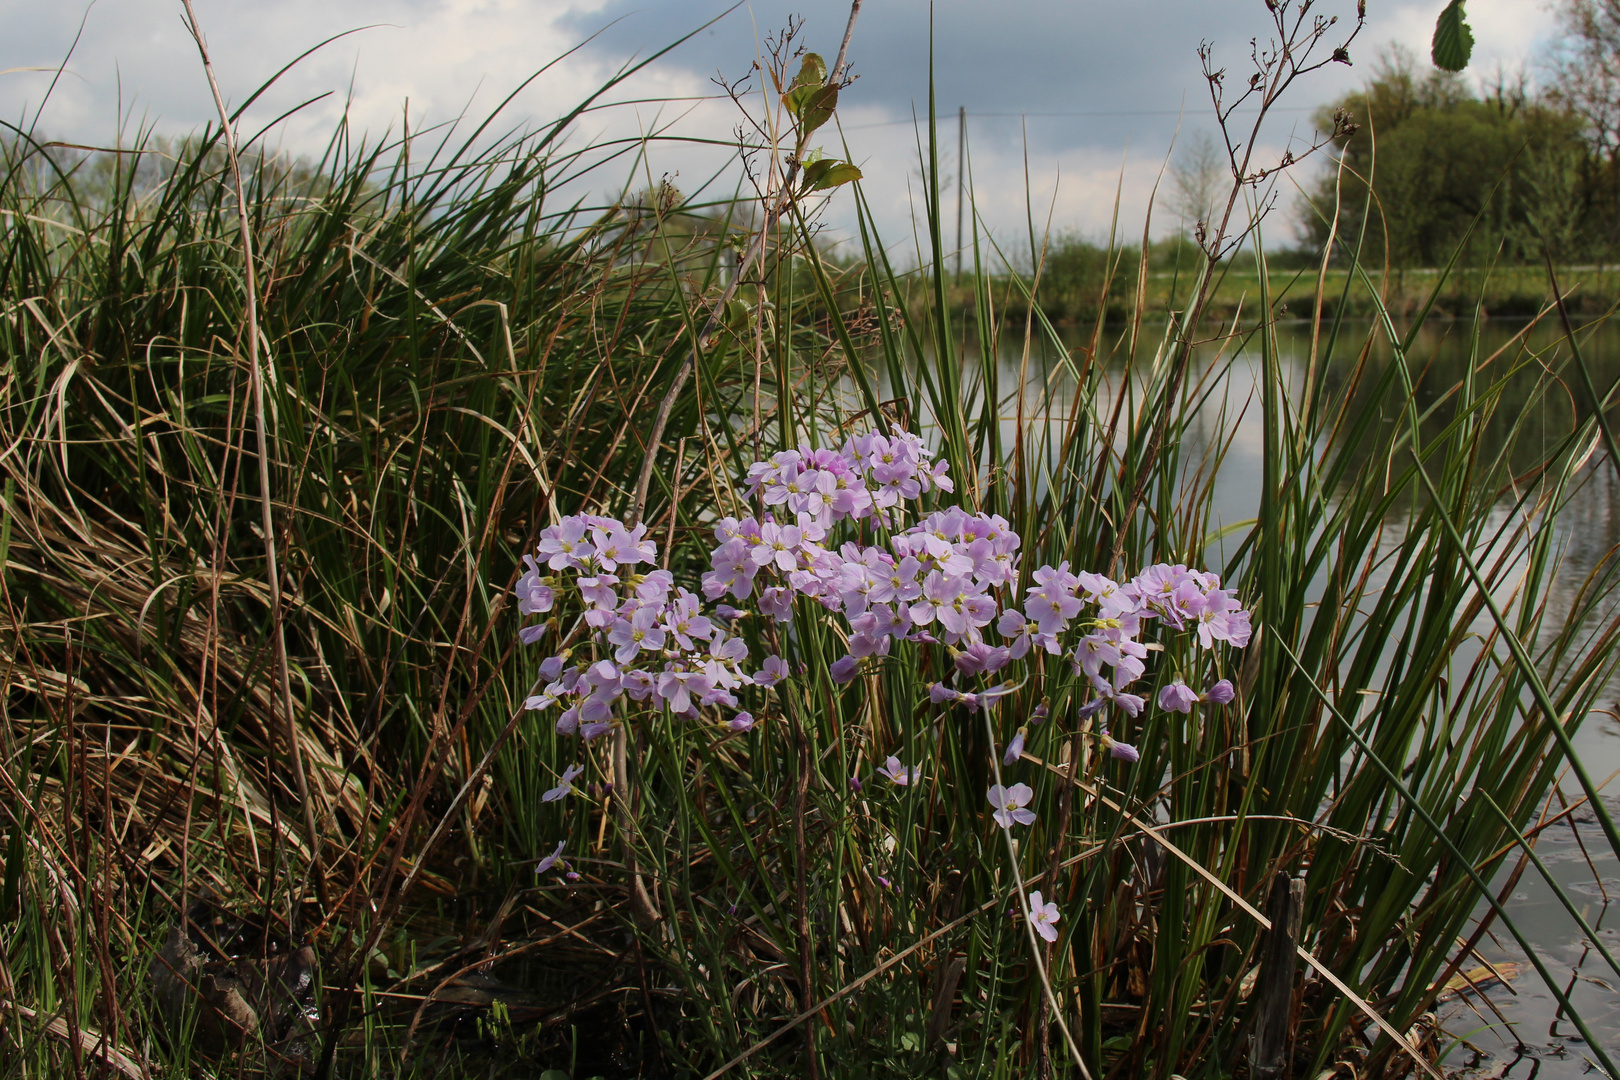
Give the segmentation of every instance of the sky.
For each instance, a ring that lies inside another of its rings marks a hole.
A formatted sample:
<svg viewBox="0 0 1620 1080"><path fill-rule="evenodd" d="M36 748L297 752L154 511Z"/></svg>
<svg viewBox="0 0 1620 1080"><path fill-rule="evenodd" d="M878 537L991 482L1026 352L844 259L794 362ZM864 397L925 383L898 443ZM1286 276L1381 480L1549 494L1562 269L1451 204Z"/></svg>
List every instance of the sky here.
<svg viewBox="0 0 1620 1080"><path fill-rule="evenodd" d="M730 193L739 175L724 168L742 116L712 80L744 77L791 14L804 19L799 41L833 59L850 12L843 0L752 0L734 7L721 0L193 0L227 101L239 104L286 63L330 36L354 31L297 63L247 111L242 130L251 134L301 104L266 137L269 146L291 154L319 154L345 108L356 131L398 134L407 109L413 131L464 115L480 120L539 68L552 65L505 106L507 126L539 125L564 113L623 66L698 31L612 92L617 107L587 113L571 136L573 147L660 130L687 139L655 142L638 176L616 167L582 181L596 198L664 176L688 194L721 171L715 194ZM1250 40L1271 28L1264 0L934 0L864 0L848 54L855 81L840 97L841 129L885 237L910 236L921 174L913 118L927 116L930 26L944 170L955 179L957 107L967 109L974 211L997 237L1025 236L1031 207L1038 226L1103 238L1117 219L1122 236L1140 236L1152 188L1175 141L1216 130L1197 51L1207 41L1216 64L1246 78ZM142 128L170 135L195 131L214 117L212 98L175 0L0 0L0 119L68 141L105 146ZM1350 50L1353 66L1334 64L1297 82L1256 143L1260 153L1275 155L1310 138L1314 110L1360 84L1382 50L1395 41L1426 57L1434 20L1446 0L1367 0L1368 23ZM1477 40L1471 74L1534 69L1557 31L1548 0L1470 0L1466 10ZM854 220L847 194L830 200L824 218L835 233ZM1355 0L1317 0L1314 11L1341 17L1336 34L1354 20ZM1154 233L1177 226L1161 206ZM842 157L838 134L827 130L827 150ZM1285 187L1279 210L1285 222L1293 196ZM1293 170L1303 184L1318 165Z"/></svg>

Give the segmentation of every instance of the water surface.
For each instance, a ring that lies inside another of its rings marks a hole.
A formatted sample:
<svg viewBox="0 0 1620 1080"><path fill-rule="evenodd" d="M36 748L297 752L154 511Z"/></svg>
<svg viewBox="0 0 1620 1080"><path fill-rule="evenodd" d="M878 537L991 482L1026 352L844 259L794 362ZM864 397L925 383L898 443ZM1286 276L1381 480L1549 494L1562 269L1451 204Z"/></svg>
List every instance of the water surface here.
<svg viewBox="0 0 1620 1080"><path fill-rule="evenodd" d="M1563 331L1554 321L1432 322L1419 333L1408 355L1417 375L1420 408L1434 413L1422 426L1424 439L1435 437L1451 415L1447 398L1470 373L1471 358L1496 358L1474 376L1505 380L1502 403L1486 423L1482 441L1489 452L1510 444L1512 469L1522 475L1592 410L1592 399L1574 363ZM1477 993L1454 994L1439 1010L1440 1025L1454 1043L1445 1065L1471 1075L1568 1080L1592 1076L1573 1025L1556 1016L1556 1004L1505 929L1498 924L1481 944L1480 953L1509 978ZM1213 485L1212 529L1251 521L1260 507L1263 437L1257 382L1262 370L1258 343L1201 349L1190 377L1209 380L1212 397L1189 431L1186 460L1195 464L1216 441L1230 441ZM1532 866L1526 867L1510 893L1509 911L1599 1038L1620 1050L1620 986ZM1572 502L1552 525L1560 560L1549 589L1548 626L1561 622L1589 574L1620 545L1620 474L1599 448L1585 464ZM1541 834L1537 852L1611 952L1620 950L1620 870L1588 810ZM1607 686L1574 740L1590 773L1601 783L1620 767L1620 684ZM1363 321L1344 325L1329 362L1318 369L1332 396L1343 390L1364 343L1370 342L1369 367L1374 373L1391 360L1388 340ZM1599 394L1620 382L1620 324L1611 323L1576 336ZM1324 336L1313 342L1309 323L1280 325L1277 355L1295 400L1303 393L1313 348L1328 356ZM1035 356L1026 366L1021 339L1004 348L997 371L1003 389L1017 386L1021 373L1053 370ZM1379 413L1379 422L1399 423L1398 404L1377 399L1369 377L1353 391L1353 411ZM1032 404L1044 392L1066 405L1073 385L1058 374L1040 391L1026 385L1026 401ZM1402 541L1407 506L1390 510L1385 546ZM1514 509L1513 491L1507 491L1493 510L1492 526L1507 523ZM1552 808L1580 796L1579 784L1566 774ZM1163 326L1143 329L1138 355L1151 355ZM1610 813L1620 818L1620 778L1605 788ZM1482 636L1493 627L1487 612L1472 627ZM1588 619L1588 624L1604 623L1615 614L1612 606ZM1620 426L1620 408L1608 415ZM1209 561L1223 557L1218 545Z"/></svg>

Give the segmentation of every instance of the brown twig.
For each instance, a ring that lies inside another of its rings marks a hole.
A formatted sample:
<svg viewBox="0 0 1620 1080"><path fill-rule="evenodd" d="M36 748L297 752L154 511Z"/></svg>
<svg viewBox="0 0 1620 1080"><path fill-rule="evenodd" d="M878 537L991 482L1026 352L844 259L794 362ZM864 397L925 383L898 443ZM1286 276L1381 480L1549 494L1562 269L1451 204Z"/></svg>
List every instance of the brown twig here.
<svg viewBox="0 0 1620 1080"><path fill-rule="evenodd" d="M1232 184L1221 218L1212 235L1206 237L1204 221L1198 224L1197 236L1204 253L1204 271L1184 324L1190 330L1181 336L1164 397L1165 416L1153 425L1147 449L1137 468L1129 499L1117 520L1107 573L1112 576L1122 555L1131 522L1144 496L1169 423L1169 413L1178 397L1195 348L1191 329L1196 327L1217 284L1216 267L1250 229L1228 244L1232 219L1242 193L1326 145L1343 130L1355 130L1343 112L1336 114L1334 134L1314 142L1302 155L1287 151L1277 166L1250 171L1259 135L1272 107L1295 79L1332 63L1349 63L1348 48L1365 25L1365 11L1359 11L1354 27L1328 58L1310 63L1308 58L1337 19L1318 16L1307 29L1304 22L1315 0L1300 0L1292 27L1288 25L1289 4L1268 2L1277 36L1275 48L1268 52L1255 45L1252 53L1255 69L1242 93L1229 102L1224 96L1225 69L1213 69L1211 48L1206 42L1198 49L1231 168ZM1259 108L1246 138L1234 142L1228 124L1238 107L1258 93ZM1252 229L1263 208L1249 224Z"/></svg>
<svg viewBox="0 0 1620 1080"><path fill-rule="evenodd" d="M218 84L204 38L190 0L181 0L185 13L184 23L198 47L205 74L221 121L226 150L231 167L243 251L246 310L244 331L248 339L249 381L254 410L261 511L271 623L287 742L303 815L310 860L309 870L323 907L328 903L316 822L295 721L285 637L272 501L262 367L259 348L255 268L252 233L234 128Z"/></svg>
<svg viewBox="0 0 1620 1080"><path fill-rule="evenodd" d="M772 229L793 200L792 189L799 165L796 155L788 164L784 179L759 229L712 309L685 360L677 371L658 408L646 447L646 455L638 474L630 508L624 519L627 528L634 528L644 512L652 474L655 468L658 449L675 403L696 365L700 352L712 338L740 284L756 261L763 257ZM862 0L853 0L845 32L837 59L828 76L826 86L840 85L847 63L847 52Z"/></svg>
<svg viewBox="0 0 1620 1080"><path fill-rule="evenodd" d="M836 85L841 84L845 73L847 52L861 5L862 0L852 0L851 8L837 58L829 77L829 85Z"/></svg>

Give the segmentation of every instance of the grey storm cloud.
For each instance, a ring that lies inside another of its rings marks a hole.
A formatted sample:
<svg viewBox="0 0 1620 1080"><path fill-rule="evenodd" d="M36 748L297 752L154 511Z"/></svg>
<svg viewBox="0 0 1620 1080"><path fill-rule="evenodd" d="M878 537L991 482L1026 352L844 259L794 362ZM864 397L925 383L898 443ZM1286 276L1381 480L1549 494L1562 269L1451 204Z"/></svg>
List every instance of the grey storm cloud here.
<svg viewBox="0 0 1620 1080"><path fill-rule="evenodd" d="M917 166L911 116L926 114L931 69L944 126L943 168L955 175L955 109L967 108L978 212L999 228L1024 221L1025 155L1032 188L1060 227L1107 229L1118 189L1122 222L1145 211L1147 194L1176 132L1214 129L1197 48L1210 42L1215 63L1246 78L1252 38L1269 36L1270 22L1263 0L890 0L864 0L849 54L856 81L840 109L852 156L866 170L875 213L901 225L909 220ZM582 118L579 139L629 138L676 117L692 144L661 143L655 167L691 184L714 172L739 115L728 104L656 102L714 92L711 77L737 79L791 16L804 16L801 42L832 59L850 10L842 1L753 0L730 11L721 0L196 0L228 101L240 103L281 66L327 37L372 25L322 49L290 70L246 115L250 131L298 107L270 136L271 143L291 153L319 154L346 109L353 131L375 138L400 130L408 101L412 130L465 113L477 119L539 67L577 46L577 51L512 101L498 127L538 125L560 116L618 67L688 36L619 95L649 102ZM141 128L176 135L214 121L211 99L174 0L0 0L0 123L31 124L53 76L15 69L57 65L75 49L39 121L42 134L101 145ZM1384 44L1395 38L1421 51L1444 0L1369 0L1369 25L1351 51L1356 66L1331 65L1294 88L1261 141L1270 153L1310 135L1314 110L1362 81ZM1546 6L1526 0L1469 0L1477 39L1476 68L1525 62L1552 23ZM1342 17L1333 38L1346 31L1356 0L1316 0L1316 10Z"/></svg>
<svg viewBox="0 0 1620 1080"><path fill-rule="evenodd" d="M1270 19L1258 0L865 0L850 53L859 82L848 97L852 104L879 108L896 120L926 109L931 58L940 111L953 114L959 105L987 120L982 134L1016 137L1023 116L1036 143L1162 144L1185 110L1185 123L1206 125L1210 107L1196 52L1201 42L1211 42L1217 63L1245 73L1250 38L1267 36ZM446 14L543 17L605 64L652 53L714 19L661 61L704 77L743 75L765 36L777 32L792 15L804 19L803 41L829 56L836 51L849 10L843 3L754 0L731 9L716 0L534 0L525 4L490 0L266 0L250 3L198 0L198 11L221 53L234 56L238 66L220 72L228 90L239 93L320 38L367 24L386 24L326 51L299 74L326 78L326 89L344 91L345 61L361 49L386 64L390 27L406 29ZM0 68L60 63L83 22L84 35L60 93L69 106L109 125L120 96L170 123L198 124L207 118L174 0L0 0L6 33L0 41ZM1441 0L1372 0L1372 23L1352 52L1361 65L1322 73L1299 90L1291 106L1302 113L1358 83L1386 38L1431 19ZM481 79L520 78L518 66L445 54L436 63L463 68L468 90ZM44 84L39 76L0 76L0 106L38 100ZM481 50L486 55L508 54L523 47L520 19L513 17L514 34ZM1317 10L1345 21L1354 16L1354 0L1318 0ZM1475 0L1469 11L1509 4L1536 8L1525 0Z"/></svg>
<svg viewBox="0 0 1620 1080"><path fill-rule="evenodd" d="M852 72L859 77L846 100L882 108L899 118L926 114L931 59L938 111L953 119L959 105L988 122L975 125L976 135L1017 138L1026 116L1037 139L1108 145L1166 141L1184 110L1187 120L1201 124L1211 108L1197 53L1201 42L1211 43L1216 64L1247 72L1250 39L1269 31L1263 4L1194 2L1189 0L970 2L966 0L930 4L923 0L879 0L862 5L850 51ZM757 0L722 17L676 49L669 60L706 75L734 78L746 72L760 38L779 32L790 16L804 17L800 41L832 60L844 31L848 8L821 0L805 15L805 5ZM726 10L722 5L686 0L649 4L641 0L615 0L607 8L569 20L581 34L600 29L590 48L621 55L651 53ZM1360 79L1343 68L1315 81L1304 110ZM1353 16L1354 3L1322 4L1322 11ZM1358 54L1370 58L1372 42L1363 39Z"/></svg>

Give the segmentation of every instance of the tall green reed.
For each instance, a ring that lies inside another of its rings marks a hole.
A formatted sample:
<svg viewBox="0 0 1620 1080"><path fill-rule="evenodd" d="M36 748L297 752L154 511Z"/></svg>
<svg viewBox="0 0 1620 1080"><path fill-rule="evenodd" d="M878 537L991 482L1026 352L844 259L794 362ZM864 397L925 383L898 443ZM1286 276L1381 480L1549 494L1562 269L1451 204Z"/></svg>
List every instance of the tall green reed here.
<svg viewBox="0 0 1620 1080"><path fill-rule="evenodd" d="M1197 305L1171 319L1157 348L1142 332L1142 307L1115 344L1101 325L1078 352L1033 313L1026 328L996 322L993 289L1036 286L977 264L966 312L949 309L937 182L930 189L916 274L896 272L856 193L866 260L842 279L800 232L800 261L852 367L842 385L801 406L783 446L899 416L922 422L949 458L974 506L1006 513L1027 543L1026 566L1068 558L1080 567L1222 557L1207 514L1228 435L1201 452L1188 433L1200 415L1230 420L1221 387L1239 350L1255 357L1264 455L1259 518L1235 535L1222 572L1258 605L1259 642L1231 674L1242 690L1238 708L1197 721L1155 713L1136 735L1143 761L1084 789L1068 831L1044 833L1066 785L1035 774L1043 819L1025 846L1026 876L1075 861L1060 894L1081 929L1055 957L1062 1007L1083 1037L1088 1070L1162 1075L1222 1072L1244 1062L1254 1013L1245 978L1255 966L1261 927L1233 907L1233 892L1259 907L1276 872L1304 877L1303 945L1383 1016L1381 1033L1341 990L1315 975L1296 987L1299 1050L1318 1072L1345 1054L1350 1029L1370 1031L1377 1067L1395 1067L1390 1029L1410 1032L1501 910L1479 921L1486 883L1508 863L1521 830L1550 818L1547 799L1568 733L1590 711L1614 669L1613 623L1607 571L1567 611L1549 610L1546 588L1557 559L1553 522L1581 484L1596 432L1591 418L1546 446L1529 471L1511 468L1521 444L1493 445L1482 437L1512 379L1529 365L1565 362L1525 351L1470 358L1468 379L1425 407L1408 351L1415 335L1379 325L1396 357L1381 368L1338 318L1315 326L1312 355L1295 371L1279 355L1272 321L1282 298L1261 294L1255 323L1234 325L1224 362L1190 369ZM1007 903L991 836L969 829L989 758L1036 703L1030 696L1003 710L999 738L983 740L973 724L918 710L928 673L888 668L854 700L822 681L802 705L813 755L827 754L820 853L795 853L780 839L777 895L790 902L796 860L808 859L822 939L812 945L836 987L864 968L894 981L827 993L821 1052L837 1071L937 1068L935 1032L952 1031L964 1072L1039 1062L1042 1000L1006 921L984 914ZM857 737L871 758L892 747L919 754L941 783L880 809L841 795L838 771ZM785 746L774 764L751 755L746 775L756 808L729 792L726 810L757 866L793 783ZM749 961L718 947L686 988L738 1023L719 995L758 984ZM781 322L803 277L782 272L760 296L776 333L754 364L785 382ZM876 849L892 838L907 873L894 901L853 864ZM1000 390L999 345L1009 337L1027 341L1024 367L1069 377ZM757 911L775 954L792 958L789 910ZM858 356L848 330L869 314L878 329L873 359ZM1178 855L1148 854L1162 839L1126 822L1168 821ZM1030 742L1034 760L1062 760L1057 724ZM909 986L883 958L923 941ZM700 818L708 771L682 786L683 811ZM813 673L842 651L809 630ZM1240 231L1267 283L1258 222ZM840 925L874 896L885 903L864 925ZM930 130L924 177L939 177ZM969 930L952 925L961 910L982 915ZM1595 1039L1594 1061L1613 1067ZM1536 404L1512 402L1521 420Z"/></svg>

